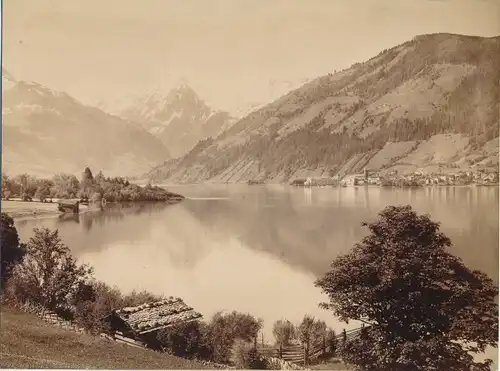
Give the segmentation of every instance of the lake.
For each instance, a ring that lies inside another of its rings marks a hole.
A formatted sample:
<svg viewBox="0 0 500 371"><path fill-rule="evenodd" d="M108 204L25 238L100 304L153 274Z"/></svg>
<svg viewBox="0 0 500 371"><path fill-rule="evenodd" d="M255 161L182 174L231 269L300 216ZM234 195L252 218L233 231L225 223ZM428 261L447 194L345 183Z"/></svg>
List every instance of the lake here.
<svg viewBox="0 0 500 371"><path fill-rule="evenodd" d="M95 277L128 292L134 289L181 297L208 319L217 310L239 310L263 318L266 326L264 336L266 341L272 341L271 329L274 321L285 318L298 323L306 313L322 319L338 331L358 326L339 323L328 313L318 308L318 303L326 299L313 284L314 280L326 272L332 259L350 249L367 232L360 222L371 220L387 205L410 204L416 211L430 214L433 219L442 223L442 229L452 240L454 253L462 258L468 266L484 271L498 284L499 193L497 187L441 187L416 189L352 188L296 188L284 185L249 186L245 185L168 186L172 190L189 198L176 205L147 204L109 208L103 212L83 214L78 217L50 218L17 221L16 225L23 240L29 239L34 227L58 228L63 239L80 261L90 263L95 269Z"/></svg>

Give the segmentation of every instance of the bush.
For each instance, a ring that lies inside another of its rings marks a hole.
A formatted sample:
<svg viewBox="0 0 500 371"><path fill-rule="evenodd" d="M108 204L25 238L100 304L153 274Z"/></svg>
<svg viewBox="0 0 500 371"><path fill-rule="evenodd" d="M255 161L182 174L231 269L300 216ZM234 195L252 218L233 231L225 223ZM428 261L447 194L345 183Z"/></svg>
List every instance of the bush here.
<svg viewBox="0 0 500 371"><path fill-rule="evenodd" d="M252 343L246 342L242 340L238 340L235 342L233 355L234 361L236 368L241 369L267 369L267 363L265 359L258 351Z"/></svg>
<svg viewBox="0 0 500 371"><path fill-rule="evenodd" d="M157 340L168 353L181 357L188 358L210 358L210 353L205 341L205 337L203 332L205 329L203 325L198 321L194 321L190 322L176 324L168 328L160 330L157 335Z"/></svg>
<svg viewBox="0 0 500 371"><path fill-rule="evenodd" d="M142 291L138 292L133 290L130 294L123 296L121 305L125 307L128 306L135 306L143 304L143 303L159 301L166 299L166 298L160 295L156 295L146 291Z"/></svg>
<svg viewBox="0 0 500 371"><path fill-rule="evenodd" d="M99 281L94 281L88 287L82 286L82 289L74 297L71 303L74 313L74 318L76 322L90 332L94 333L98 333L102 332L109 333L111 329L109 322L105 320L105 317L110 314L112 310L123 306L123 299L120 291L116 288L111 287ZM87 293L84 292L87 288Z"/></svg>

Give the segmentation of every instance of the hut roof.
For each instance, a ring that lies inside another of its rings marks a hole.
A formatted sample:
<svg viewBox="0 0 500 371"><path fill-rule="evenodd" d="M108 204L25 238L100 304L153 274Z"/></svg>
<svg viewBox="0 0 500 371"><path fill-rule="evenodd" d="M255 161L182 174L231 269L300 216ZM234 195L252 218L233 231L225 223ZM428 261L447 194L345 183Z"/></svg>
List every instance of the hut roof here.
<svg viewBox="0 0 500 371"><path fill-rule="evenodd" d="M131 328L135 332L139 334L143 334L155 331L179 323L192 321L203 317L200 313L196 312L179 298L174 299L168 299L155 302L147 303L134 307L127 307L115 311L115 314Z"/></svg>
<svg viewBox="0 0 500 371"><path fill-rule="evenodd" d="M74 206L80 202L80 199L60 199L62 200L58 200L58 204L63 205L67 205Z"/></svg>

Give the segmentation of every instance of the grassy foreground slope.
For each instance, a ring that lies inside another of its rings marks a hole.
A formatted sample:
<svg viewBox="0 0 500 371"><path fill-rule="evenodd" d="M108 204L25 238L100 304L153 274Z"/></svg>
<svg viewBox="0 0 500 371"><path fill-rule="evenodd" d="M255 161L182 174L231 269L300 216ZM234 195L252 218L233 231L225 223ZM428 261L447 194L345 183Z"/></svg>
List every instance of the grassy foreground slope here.
<svg viewBox="0 0 500 371"><path fill-rule="evenodd" d="M112 342L85 334L79 334L50 325L33 315L2 308L0 328L0 368L73 368L84 369L88 368L103 369L208 369L210 368L200 363L164 354Z"/></svg>

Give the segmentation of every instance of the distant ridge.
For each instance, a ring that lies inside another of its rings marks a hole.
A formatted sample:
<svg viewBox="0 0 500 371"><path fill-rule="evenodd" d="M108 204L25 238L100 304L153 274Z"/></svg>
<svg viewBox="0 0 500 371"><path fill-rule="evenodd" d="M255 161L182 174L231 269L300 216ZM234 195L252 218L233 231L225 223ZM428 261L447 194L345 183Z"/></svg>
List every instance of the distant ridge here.
<svg viewBox="0 0 500 371"><path fill-rule="evenodd" d="M119 175L128 176L143 173L145 169L170 157L168 149L155 137L140 127L130 122L104 112L97 108L86 106L64 92L55 91L35 82L16 81L6 69L2 68L2 125L3 132L2 155L2 170L10 175L25 173L42 176L51 176L58 172L80 173L82 168L89 166L93 169L103 170L109 176Z"/></svg>

